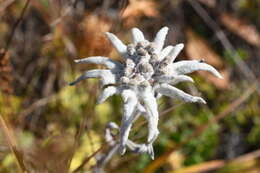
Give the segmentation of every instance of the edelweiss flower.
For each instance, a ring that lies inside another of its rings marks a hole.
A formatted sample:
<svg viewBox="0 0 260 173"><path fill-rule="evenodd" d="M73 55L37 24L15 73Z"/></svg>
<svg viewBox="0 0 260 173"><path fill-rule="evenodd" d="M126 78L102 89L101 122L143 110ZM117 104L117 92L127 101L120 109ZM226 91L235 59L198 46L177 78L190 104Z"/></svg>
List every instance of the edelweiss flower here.
<svg viewBox="0 0 260 173"><path fill-rule="evenodd" d="M124 63L117 62L106 57L96 56L75 60L76 63L92 63L105 65L108 69L91 70L87 71L77 79L70 84L73 85L87 78L100 78L103 91L97 102L100 103L104 102L107 98L115 94L121 95L123 99L123 115L120 130L120 141L119 153L124 154L130 131L132 124L138 116L143 115L148 122L148 137L145 151L153 157L153 149L152 145L159 133L158 128L158 121L159 117L158 110L158 106L156 100L163 95L173 98L178 98L186 102L197 102L205 104L206 102L200 97L190 95L173 86L180 82L193 82L192 78L186 75L195 71L200 70L209 71L218 78L222 78L219 72L213 67L207 64L202 60L198 61L194 60L173 62L184 46L183 44L178 44L175 46L168 46L164 48L164 42L168 31L168 27L163 27L156 35L155 39L151 42L145 39L144 35L139 29L135 28L132 29L132 34L133 44L126 45L119 40L114 34L106 32L106 35L121 56L123 57Z"/></svg>

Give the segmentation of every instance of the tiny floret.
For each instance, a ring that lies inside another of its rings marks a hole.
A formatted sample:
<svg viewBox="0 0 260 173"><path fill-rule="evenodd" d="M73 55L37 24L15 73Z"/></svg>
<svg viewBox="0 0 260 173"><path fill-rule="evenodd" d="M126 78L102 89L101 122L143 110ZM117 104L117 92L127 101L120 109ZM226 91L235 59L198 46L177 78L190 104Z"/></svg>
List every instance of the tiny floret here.
<svg viewBox="0 0 260 173"><path fill-rule="evenodd" d="M141 146L144 148L139 153L147 152L154 159L153 144L159 134L158 125L159 115L158 110L157 99L164 95L165 96L179 99L185 102L196 102L206 104L206 101L200 97L193 96L175 87L175 85L181 82L193 82L192 78L186 75L195 71L201 70L210 72L218 78L222 78L221 74L213 67L205 62L204 60L186 60L174 62L176 58L185 45L181 43L174 46L168 46L164 47L164 44L168 30L168 27L164 27L158 31L153 41L146 40L142 32L137 28L132 28L132 37L133 43L126 45L118 38L113 34L108 32L105 34L120 55L121 55L124 61L122 64L107 57L99 56L95 56L77 60L74 61L77 63L91 63L104 65L108 69L91 70L87 71L73 82L70 84L73 85L85 79L92 78L100 78L101 85L103 90L97 101L98 105L102 103L109 97L113 95L121 95L123 102L123 115L121 125L119 129L119 151L122 155L125 153L128 141L129 135L133 122L142 114L148 123L148 133L147 142Z"/></svg>

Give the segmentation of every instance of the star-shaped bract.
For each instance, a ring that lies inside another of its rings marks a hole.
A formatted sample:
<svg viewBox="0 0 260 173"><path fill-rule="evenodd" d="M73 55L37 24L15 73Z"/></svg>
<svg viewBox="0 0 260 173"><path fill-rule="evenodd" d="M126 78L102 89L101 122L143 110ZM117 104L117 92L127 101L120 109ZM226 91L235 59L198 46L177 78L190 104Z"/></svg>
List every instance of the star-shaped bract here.
<svg viewBox="0 0 260 173"><path fill-rule="evenodd" d="M84 79L93 78L100 78L103 91L99 97L97 103L102 103L109 97L116 94L122 96L123 100L123 115L120 130L120 141L119 153L124 154L132 124L141 114L145 117L148 122L148 129L147 148L147 152L151 155L152 159L154 157L152 144L156 139L159 133L158 126L159 113L158 112L158 106L156 100L163 95L173 98L177 98L182 100L185 102L197 102L205 104L206 102L200 97L190 95L179 89L173 86L180 82L193 82L192 78L186 75L195 71L202 70L210 72L218 78L223 78L215 68L201 60L189 60L174 62L178 54L180 53L184 46L183 44L178 44L174 46L168 46L164 48L164 42L168 31L168 27L163 27L156 35L154 40L150 42L146 40L143 34L139 29L135 28L132 29L132 35L133 43L126 45L113 34L108 32L105 34L120 55L123 56L124 64L102 56L95 56L77 60L74 61L77 63L89 63L105 65L108 69L91 70L87 71L77 79L70 84L73 85Z"/></svg>

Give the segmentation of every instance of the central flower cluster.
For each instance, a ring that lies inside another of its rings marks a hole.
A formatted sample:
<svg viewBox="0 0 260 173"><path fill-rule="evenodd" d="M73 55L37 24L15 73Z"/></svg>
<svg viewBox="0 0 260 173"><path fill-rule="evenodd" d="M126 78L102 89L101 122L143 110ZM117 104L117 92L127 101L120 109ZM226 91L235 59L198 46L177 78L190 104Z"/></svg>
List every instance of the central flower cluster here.
<svg viewBox="0 0 260 173"><path fill-rule="evenodd" d="M152 77L154 74L156 70L155 65L158 60L157 56L154 52L153 44L148 43L147 41L143 41L136 44L137 45L129 44L127 47L127 53L129 57L126 60L124 72L124 76L122 76L120 80L123 84L127 84L135 86L137 85L144 84L148 82L151 84L153 83L153 79Z"/></svg>
<svg viewBox="0 0 260 173"><path fill-rule="evenodd" d="M119 150L120 154L125 154L127 143L129 143L128 137L133 123L140 115L144 116L148 123L148 131L147 143L139 146L143 146L137 151L141 153L146 152L153 158L154 154L152 145L159 133L158 126L159 115L158 110L157 99L164 95L173 98L178 98L186 102L192 102L207 103L200 97L192 96L173 86L180 82L193 82L192 78L186 75L195 71L200 70L208 71L217 77L221 78L221 76L215 68L206 63L202 60L181 61L173 62L183 48L184 44L178 44L174 46L168 46L164 48L164 42L168 31L168 27L163 27L156 35L155 39L151 42L145 39L143 34L139 29L135 28L132 29L133 44L126 45L119 40L113 33L106 33L108 38L124 60L123 64L105 57L97 56L76 60L74 61L77 63L92 63L105 65L108 69L96 70L90 70L86 72L73 82L70 84L73 85L84 79L91 78L100 78L103 91L98 99L97 103L102 103L109 97L115 94L121 95L123 99L123 113L122 122L120 127Z"/></svg>
<svg viewBox="0 0 260 173"><path fill-rule="evenodd" d="M148 83L152 85L155 83L157 78L162 75L167 75L167 73L170 73L168 68L167 67L171 63L170 61L171 57L169 56L165 58L166 54L164 53L169 53L170 47L163 52L159 55L156 51L156 47L155 43L144 40L145 41L141 41L136 44L131 44L127 45L127 58L125 62L125 66L123 75L120 79L123 85L124 84L136 86L141 85L147 85ZM184 44L179 44L178 47L182 49L183 45ZM161 60L164 59L163 61Z"/></svg>

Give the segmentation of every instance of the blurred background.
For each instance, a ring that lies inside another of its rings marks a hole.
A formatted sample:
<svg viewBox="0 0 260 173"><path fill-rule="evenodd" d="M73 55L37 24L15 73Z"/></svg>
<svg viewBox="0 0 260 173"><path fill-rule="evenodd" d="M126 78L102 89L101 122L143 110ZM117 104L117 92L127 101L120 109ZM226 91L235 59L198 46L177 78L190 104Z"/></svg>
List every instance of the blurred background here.
<svg viewBox="0 0 260 173"><path fill-rule="evenodd" d="M177 100L166 98L159 99L160 120L159 124L160 134L155 144L155 158L153 162L147 154L137 155L129 151L123 156L116 154L104 167L105 172L146 173L198 173L202 172L231 173L260 173L260 167L260 51L260 0L114 0L0 0L0 142L0 173L26 173L90 173L97 166L97 159L108 153L109 149L104 139L104 132L107 122L113 121L120 125L122 110L122 102L120 96L113 96L101 105L96 105L96 100L101 90L97 79L86 80L73 87L67 85L87 69L98 68L94 65L75 65L72 60L89 56L100 55L120 60L119 56L105 37L104 32L113 32L127 44L131 41L130 29L135 26L143 31L147 40L152 40L157 31L164 25L170 28L165 45L180 43L184 43L185 47L178 59L203 59L220 71L224 78L220 80L207 73L198 72L191 75L196 82L192 84L186 83L177 86L185 91L194 95L200 95L207 101L207 105L184 103ZM134 125L130 138L138 142L145 141L147 133L145 119L140 119Z"/></svg>

